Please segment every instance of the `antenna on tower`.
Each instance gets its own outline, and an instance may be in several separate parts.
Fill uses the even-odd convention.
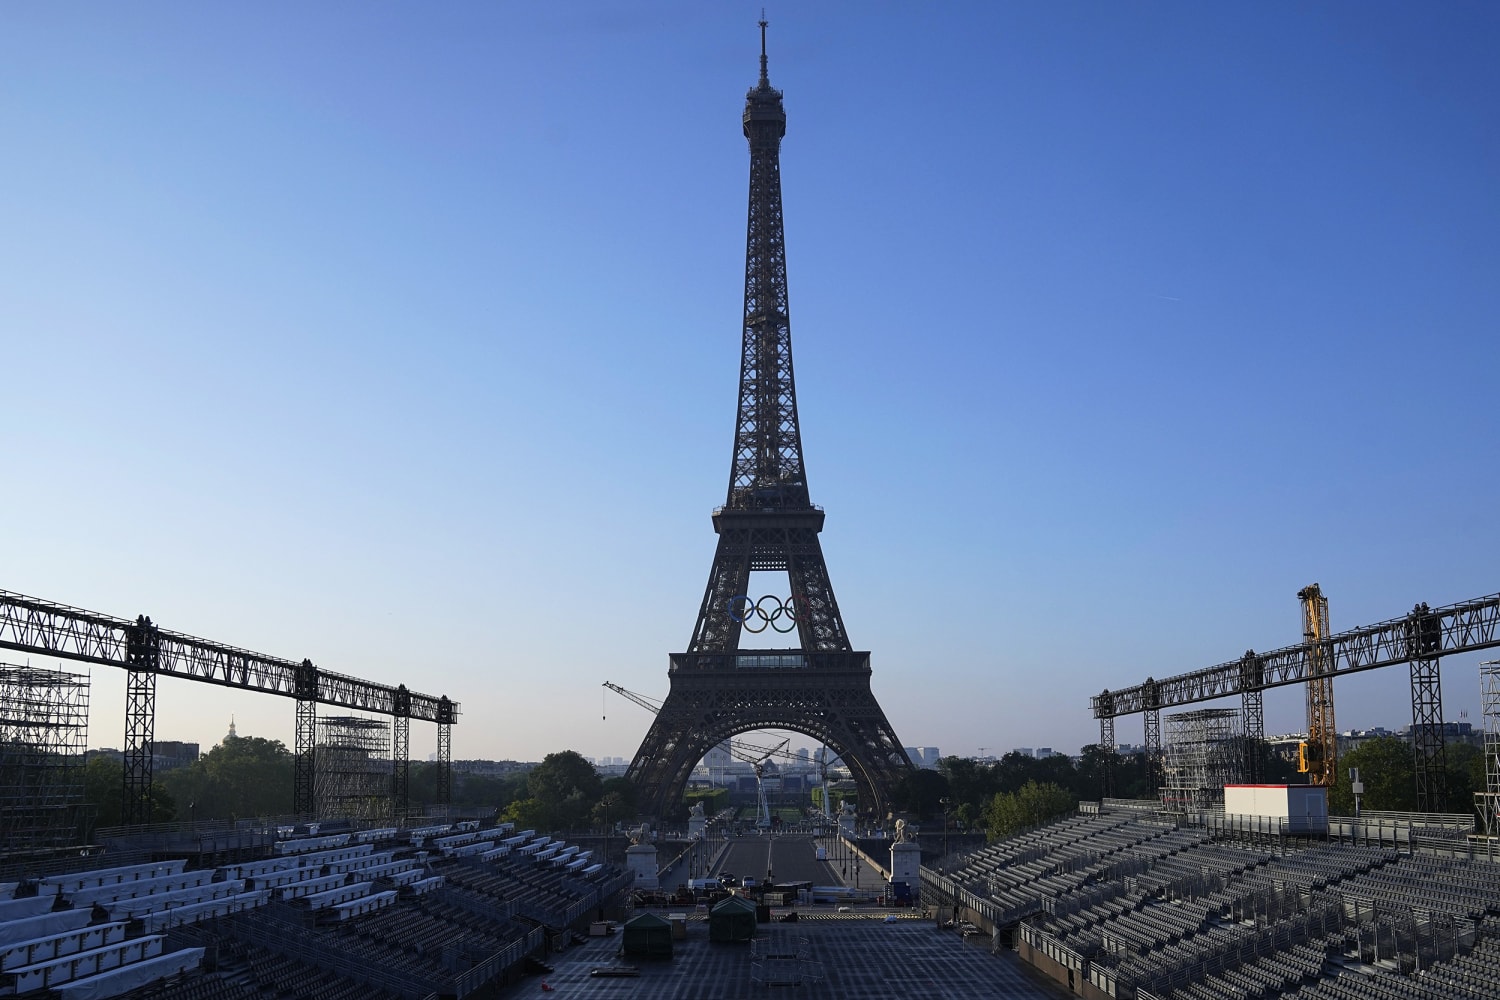
[[[766,29],[769,23],[765,18],[765,11],[762,7],[761,19],[758,23],[761,31],[762,50],[760,58],[760,85],[766,88],[769,84],[768,79],[766,45]]]

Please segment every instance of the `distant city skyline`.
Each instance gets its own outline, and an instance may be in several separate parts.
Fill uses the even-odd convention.
[[[12,198],[0,268],[6,375],[0,410],[14,433],[13,473],[0,510],[10,526],[0,587],[347,673],[458,700],[454,758],[535,760],[557,750],[630,757],[651,716],[600,688],[605,680],[660,698],[700,603],[730,454],[743,294],[747,154],[739,115],[757,72],[759,4],[584,3],[298,12],[295,31],[277,7],[12,7],[0,37],[9,146],[0,177]],[[812,500],[828,511],[822,542],[851,641],[872,653],[873,690],[902,743],[965,756],[1029,746],[1071,753],[1099,738],[1090,695],[1301,642],[1298,589],[1321,583],[1335,632],[1498,591],[1500,469],[1494,463],[1500,209],[1491,95],[1500,91],[1496,5],[1037,7],[831,3],[771,16],[768,59],[789,116],[781,157],[799,409]],[[212,747],[235,716],[241,733],[293,742],[293,700],[165,678],[157,689],[157,737]],[[1338,680],[1337,728],[1408,725],[1409,676],[1402,666]],[[123,743],[124,671],[91,667],[90,746]],[[1480,723],[1478,655],[1443,659],[1445,716]],[[1266,732],[1304,726],[1302,688],[1266,692]],[[435,751],[434,726],[412,725],[412,757]],[[1116,738],[1141,743],[1140,717],[1126,717]]]

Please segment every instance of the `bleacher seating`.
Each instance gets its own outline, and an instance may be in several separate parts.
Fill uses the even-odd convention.
[[[177,874],[184,870],[186,863],[185,859],[166,861],[94,870],[40,879],[39,889],[42,894],[57,894],[66,895],[87,888]]]
[[[77,1000],[122,996],[127,1000],[301,1000],[391,1000],[435,994],[463,996],[513,970],[545,944],[544,926],[561,930],[594,912],[606,892],[620,892],[630,876],[575,846],[506,825],[489,830],[470,820],[405,835],[392,828],[281,839],[270,856],[188,871],[184,859],[49,877],[39,898],[0,901],[0,994],[45,990]],[[552,865],[515,855],[516,844],[544,849]],[[210,942],[220,960],[206,970],[199,967]],[[422,843],[448,852],[414,851]]]
[[[1119,996],[1139,994],[1164,1000],[1270,1000],[1287,996],[1313,1000],[1386,1000],[1500,997],[1500,867],[1487,861],[1339,843],[1237,839],[1232,831],[1184,827],[1146,811],[1122,811],[1105,808],[992,844],[962,858],[943,879],[994,924],[1019,923],[1018,934],[1036,953],[1078,971],[1101,992]]]

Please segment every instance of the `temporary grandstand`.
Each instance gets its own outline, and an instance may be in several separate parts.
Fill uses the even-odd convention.
[[[1080,996],[1149,1000],[1388,1000],[1495,996],[1500,959],[1500,868],[1486,841],[1472,838],[1472,817],[1376,814],[1330,821],[1330,837],[1299,837],[1240,829],[1225,817],[1192,823],[1152,802],[1104,801],[1065,819],[975,851],[942,874],[924,870],[924,902],[956,905],[959,915],[1014,946],[1026,960]]]
[[[192,868],[184,857],[89,869],[82,858],[77,869],[0,885],[0,996],[66,997],[75,1000],[241,1000],[294,997],[316,1000],[426,1000],[431,997],[460,997],[513,980],[559,936],[580,931],[599,908],[617,908],[634,876],[576,846],[504,824],[486,829],[473,820],[404,829],[387,827],[319,834],[285,828],[255,856],[230,864]]]

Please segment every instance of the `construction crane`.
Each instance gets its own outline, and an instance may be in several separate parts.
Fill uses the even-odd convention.
[[[756,826],[761,829],[767,829],[772,826],[764,782],[767,764],[773,756],[784,754],[789,743],[789,739],[784,739],[774,748],[755,747],[751,745],[730,743],[729,748],[730,754],[741,761],[751,764],[757,783],[757,813]]]
[[[649,711],[654,715],[659,713],[662,704],[661,700],[642,695],[607,681],[603,683],[603,687],[613,691]],[[606,720],[608,715],[603,715]]]
[[[831,751],[824,745],[819,748],[817,759],[817,765],[820,783],[822,791],[821,798],[821,816],[823,823],[832,824],[831,799],[828,777]]]
[[[1325,787],[1334,786],[1337,775],[1337,753],[1334,708],[1332,666],[1326,641],[1330,637],[1328,603],[1318,584],[1314,583],[1298,592],[1303,611],[1303,634],[1308,647],[1307,723],[1308,737],[1299,746],[1298,771],[1307,774],[1311,785]]]
[[[769,817],[763,783],[765,765],[773,757],[781,757],[791,760],[800,760],[788,751],[789,739],[784,739],[775,747],[765,747],[743,741],[731,741],[728,746],[729,753],[737,759],[751,764],[757,780],[759,813],[757,825],[762,827],[769,826]],[[655,715],[659,713],[663,701],[630,690],[607,681],[602,686],[624,697]],[[824,781],[826,789],[826,762],[823,766]]]

